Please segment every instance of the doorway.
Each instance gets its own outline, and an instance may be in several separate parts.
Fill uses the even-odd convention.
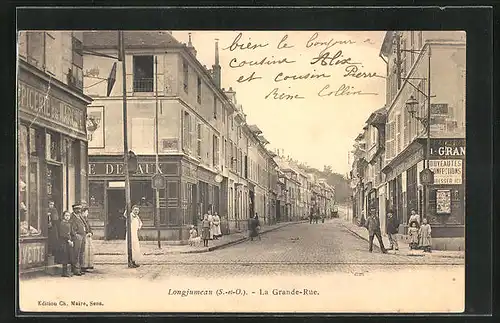
[[[126,231],[126,219],[123,215],[125,211],[125,207],[126,203],[125,198],[125,190],[121,189],[111,189],[107,191],[107,214],[106,237],[107,240],[124,240]]]

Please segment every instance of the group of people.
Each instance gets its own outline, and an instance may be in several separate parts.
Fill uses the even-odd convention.
[[[50,201],[48,211],[49,245],[49,253],[53,255],[56,262],[62,264],[62,277],[71,277],[72,275],[81,276],[93,268],[93,261],[92,230],[88,220],[88,207],[79,202],[72,205],[73,212],[67,211],[63,211],[61,219],[53,201]],[[70,267],[68,271],[68,264]]]
[[[220,217],[216,211],[212,216],[212,211],[208,210],[201,219],[201,238],[199,235],[197,230],[194,225],[191,226],[190,233],[189,241],[190,245],[194,245],[197,240],[203,240],[203,246],[208,247],[209,240],[217,240],[222,237],[221,225],[221,221]]]
[[[323,224],[325,220],[325,215],[323,214],[320,215],[318,212],[312,211],[311,211],[309,215],[309,223],[312,224],[313,222],[313,221],[317,224],[319,220],[320,218]]]
[[[375,208],[370,208],[370,214],[365,223],[365,227],[369,230],[369,252],[372,252],[373,248],[373,241],[376,236],[382,253],[387,253],[387,250],[399,250],[398,240],[397,235],[399,231],[399,222],[393,211],[389,210],[387,213],[387,230],[390,247],[386,249],[384,246],[382,239],[379,218]],[[413,208],[408,222],[408,226],[409,246],[411,250],[416,249],[421,249],[425,252],[431,252],[431,228],[426,219],[424,218],[420,224],[420,217]]]

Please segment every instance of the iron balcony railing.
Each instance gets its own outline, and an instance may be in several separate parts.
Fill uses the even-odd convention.
[[[154,86],[153,88],[154,83],[153,78],[137,78],[133,80],[133,87],[134,92],[153,92]]]

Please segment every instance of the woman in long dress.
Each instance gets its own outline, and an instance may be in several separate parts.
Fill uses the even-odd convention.
[[[138,236],[138,232],[142,227],[142,222],[139,216],[140,208],[136,205],[132,206],[131,221],[131,233],[132,255],[132,260],[131,267],[137,268],[138,266],[137,261],[140,261],[142,255],[140,249],[140,245]],[[128,230],[127,230],[125,242],[126,252],[126,256],[128,253]]]
[[[221,225],[220,227],[221,221],[219,215],[215,211],[213,218],[213,235],[214,239],[218,240],[218,238],[222,236],[221,229]]]
[[[90,225],[88,221],[88,214],[89,210],[86,206],[82,208],[82,217],[86,230],[85,243],[83,259],[83,265],[81,268],[82,271],[86,272],[90,269],[93,269],[94,253],[93,247],[92,240],[93,233]]]

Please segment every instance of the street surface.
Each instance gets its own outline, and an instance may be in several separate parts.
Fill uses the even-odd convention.
[[[20,284],[21,305],[27,309],[47,311],[247,311],[392,312],[439,312],[462,311],[465,297],[464,259],[401,254],[382,254],[376,246],[373,253],[368,253],[368,243],[348,230],[339,218],[316,224],[302,223],[288,226],[262,235],[262,240],[249,241],[207,253],[175,254],[143,256],[142,266],[136,269],[127,268],[124,257],[119,255],[97,255],[95,270],[81,277],[63,278],[56,276],[45,276],[22,280]],[[38,305],[40,300],[68,303],[72,300],[81,300],[88,305],[48,306]],[[73,290],[82,290],[81,296],[76,297]],[[103,302],[91,307],[90,301]],[[425,302],[415,302],[410,299],[421,299]]]

